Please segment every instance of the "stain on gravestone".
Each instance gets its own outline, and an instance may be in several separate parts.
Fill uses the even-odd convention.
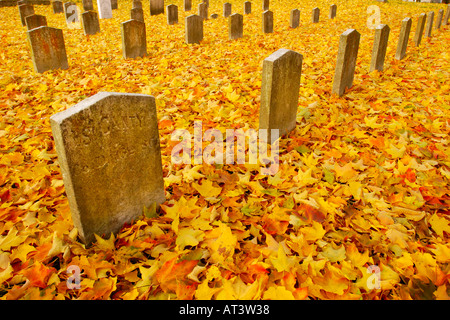
[[[99,20],[97,12],[93,11],[87,11],[81,14],[82,18],[82,23],[85,35],[93,35],[100,32],[100,27]]]
[[[402,20],[402,24],[400,33],[396,52],[395,57],[395,59],[400,60],[402,60],[405,56],[409,38],[412,22],[411,18],[406,18]]]
[[[198,15],[191,15],[185,18],[185,40],[187,44],[201,43],[199,42],[203,39],[203,18]]]
[[[291,28],[296,28],[299,26],[300,18],[300,10],[298,9],[292,9],[290,13],[290,18],[289,23]]]
[[[375,71],[373,70],[383,71],[385,58],[387,47],[390,30],[389,26],[385,24],[380,24],[375,29],[375,35],[370,66],[370,72]]]
[[[97,0],[97,4],[99,16],[100,19],[109,19],[113,17],[112,13],[112,9],[110,0]]]
[[[141,21],[135,20],[129,20],[121,24],[122,36],[122,44],[123,56],[125,59],[130,58],[135,59],[133,58],[142,57],[147,55],[147,51],[146,32],[145,23]]]
[[[420,45],[424,30],[426,21],[426,17],[425,13],[421,13],[419,17],[415,33],[414,38],[414,42],[416,46],[416,47]]]
[[[83,242],[89,244],[96,239],[94,234],[108,236],[119,231],[125,223],[129,223],[142,214],[144,207],[160,204],[165,201],[157,117],[155,100],[151,95],[101,92],[70,108],[54,115],[50,118],[51,126],[73,222]]]
[[[228,21],[229,27],[229,40],[233,40],[235,39],[242,38],[243,36],[243,17],[240,13],[235,13],[230,16]]]
[[[164,0],[150,0],[150,15],[153,15],[164,14]]]
[[[300,53],[290,50],[284,49],[280,49],[264,60],[263,65],[263,71],[261,89],[261,104],[259,118],[259,129],[279,129],[279,136],[283,136],[296,127],[296,118],[298,105],[299,91],[303,57]]]
[[[27,31],[27,37],[31,47],[32,57],[35,72],[42,73],[48,70],[61,68],[62,69],[68,69],[68,63],[62,30],[46,26],[43,26]]]
[[[41,15],[30,15],[25,18],[26,22],[27,30],[30,30],[39,27],[43,26],[47,26],[47,21],[45,16]]]

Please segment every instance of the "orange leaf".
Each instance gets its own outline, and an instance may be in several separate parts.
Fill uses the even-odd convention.
[[[47,285],[48,277],[49,277],[51,273],[57,271],[53,268],[49,268],[47,267],[43,264],[39,262],[35,262],[32,268],[28,269],[24,271],[24,276],[29,280],[31,285],[36,287],[45,288]]]
[[[162,290],[166,292],[171,291],[176,292],[178,284],[176,283],[179,281],[190,281],[185,278],[192,270],[197,264],[198,260],[183,260],[177,264],[176,261],[177,257],[172,259],[165,262],[161,269],[156,272],[156,279],[160,284]]]
[[[325,220],[325,216],[322,212],[315,208],[307,204],[301,204],[299,208],[299,209],[304,211],[304,214],[308,220],[308,222],[311,222],[313,220],[317,222],[321,223]]]

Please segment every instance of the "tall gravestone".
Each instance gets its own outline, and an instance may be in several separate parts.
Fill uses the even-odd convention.
[[[184,11],[191,11],[192,9],[192,0],[184,0]]]
[[[440,9],[438,12],[436,20],[436,24],[435,28],[438,29],[440,29],[442,22],[444,11],[443,9]]]
[[[178,24],[178,8],[176,5],[172,4],[167,6],[167,23],[170,25]]]
[[[155,15],[164,14],[164,0],[150,0],[150,15]]]
[[[334,19],[336,16],[337,9],[337,5],[335,4],[334,4],[330,6],[329,17],[330,19]]]
[[[273,12],[268,10],[266,11],[264,11],[262,15],[262,29],[263,33],[273,33]]]
[[[100,32],[100,26],[99,22],[98,13],[94,11],[86,11],[81,14],[84,33],[86,35],[93,35]]]
[[[21,20],[22,26],[26,26],[26,23],[25,18],[28,16],[35,14],[34,6],[29,4],[23,4],[18,7]]]
[[[430,11],[427,16],[427,22],[425,30],[425,37],[431,37],[433,24],[434,18],[434,11]]]
[[[290,17],[289,24],[291,28],[296,28],[299,26],[300,18],[300,10],[298,9],[294,9],[290,11]]]
[[[279,136],[283,136],[295,128],[298,105],[299,91],[303,57],[300,53],[290,50],[284,49],[280,49],[264,60],[263,67],[261,89],[261,103],[259,117],[259,129],[275,129],[279,129]]]
[[[395,57],[395,59],[400,60],[401,60],[405,57],[411,28],[412,24],[412,22],[411,18],[406,18],[402,20],[401,30],[400,33],[396,52]]]
[[[48,70],[59,69],[68,69],[68,63],[62,30],[46,26],[43,26],[27,31],[27,36],[31,49],[33,64],[35,71],[39,73],[42,73]]]
[[[348,29],[340,36],[340,40],[339,44],[337,60],[333,84],[332,92],[340,96],[344,94],[346,88],[351,88],[353,84],[354,75],[356,64],[356,60],[358,52],[360,39],[360,33],[353,29]]]
[[[139,8],[135,7],[130,10],[130,19],[139,21],[144,22],[144,12],[142,8]]]
[[[424,30],[426,21],[426,15],[423,13],[421,13],[419,17],[415,33],[414,38],[414,42],[416,46],[418,46],[420,45]]]
[[[63,13],[64,12],[63,3],[62,1],[53,1],[52,4],[53,13],[55,14],[59,13]]]
[[[109,0],[97,0],[97,5],[99,17],[101,19],[110,19],[113,17],[112,12],[111,1]]]
[[[240,13],[235,13],[230,16],[228,21],[229,27],[229,40],[233,40],[235,39],[242,38],[243,36],[243,17]]]
[[[33,15],[28,16],[25,18],[26,22],[27,30],[30,30],[39,27],[43,26],[47,26],[47,21],[46,17],[42,15],[37,15],[35,14]]]
[[[185,18],[185,40],[187,44],[201,43],[199,42],[203,39],[203,18],[198,15],[191,15]]]
[[[91,0],[82,0],[82,4],[84,12],[85,11],[93,11],[94,9],[93,5],[93,1]]]
[[[130,223],[143,213],[143,208],[154,204],[158,205],[165,201],[163,177],[155,99],[151,96],[140,94],[101,92],[68,109],[51,116],[50,121],[61,171],[73,221],[83,242],[89,244],[96,239],[94,234],[108,236],[119,231],[125,223]]]
[[[147,51],[146,32],[145,23],[141,21],[135,20],[128,20],[128,21],[121,23],[122,39],[122,44],[123,56],[125,59],[129,58],[133,59],[147,55]]]
[[[312,13],[311,19],[312,23],[317,23],[319,22],[320,14],[320,10],[317,6],[316,8],[313,8]]]
[[[229,2],[223,4],[223,15],[226,19],[227,18],[231,15],[232,11],[232,7],[231,3],[227,3]]]
[[[372,52],[372,56],[370,66],[370,72],[375,71],[373,70],[383,71],[388,41],[390,30],[389,26],[385,24],[380,24],[375,29],[375,34]]]
[[[244,4],[244,13],[245,15],[250,14],[251,14],[251,2],[249,1],[245,1]]]

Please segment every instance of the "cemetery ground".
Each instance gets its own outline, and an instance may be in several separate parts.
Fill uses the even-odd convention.
[[[223,2],[211,0],[208,12],[220,17],[204,21],[204,38],[199,44],[185,44],[184,17],[197,12],[198,1],[193,1],[191,12],[184,12],[182,0],[164,2],[178,5],[179,24],[168,25],[166,15],[150,16],[148,0],[142,2],[146,27],[147,56],[134,59],[123,59],[120,24],[130,18],[131,1],[120,1],[111,19],[100,19],[100,33],[85,36],[82,29],[68,29],[63,14],[53,14],[51,6],[35,5],[35,13],[46,16],[48,25],[63,30],[69,68],[35,73],[25,28],[21,24],[17,6],[0,8],[0,148],[0,299],[449,299],[450,283],[450,217],[450,144],[450,25],[443,25],[415,47],[413,40],[419,14],[446,9],[446,5],[391,0],[387,3],[362,0],[312,1],[272,0],[269,7],[274,16],[273,33],[262,34],[262,1],[252,1],[252,13],[244,16],[243,38],[228,40],[228,21],[223,16]],[[156,103],[164,182],[165,200],[159,208],[143,208],[142,217],[126,225],[115,235],[98,235],[90,247],[82,243],[72,221],[49,120],[54,115],[102,91],[153,95]],[[279,140],[279,169],[275,175],[262,175],[258,164],[172,164],[170,151],[179,141],[170,140],[175,129],[194,130],[194,121],[202,121],[202,129],[258,129],[263,60],[282,47],[304,55],[295,129]],[[353,84],[341,97],[331,92],[340,35],[351,27],[361,34]],[[369,71],[375,30],[367,28],[367,7],[374,4],[380,7],[381,23],[389,25],[390,33],[383,71]],[[405,59],[394,60],[402,20],[408,16],[413,20]],[[300,25],[294,29],[289,27],[289,12],[300,8]],[[233,12],[243,13],[243,1],[230,0]],[[311,23],[312,8],[320,8],[319,23]],[[337,4],[336,18],[328,19],[329,6]],[[70,285],[77,275],[80,281],[76,288]],[[81,11],[82,1],[75,1]]]

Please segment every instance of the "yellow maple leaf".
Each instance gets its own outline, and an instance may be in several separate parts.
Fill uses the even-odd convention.
[[[176,241],[176,245],[178,246],[180,250],[182,250],[187,246],[196,246],[204,237],[204,233],[200,230],[196,230],[189,228],[182,228],[178,233]]]
[[[231,230],[231,228],[225,224],[219,221],[218,231],[220,236],[214,241],[210,247],[212,251],[211,256],[211,260],[215,263],[222,263],[234,254],[235,247],[237,243],[237,239]]]
[[[290,270],[294,265],[296,261],[294,258],[290,257],[287,256],[283,247],[280,243],[278,249],[278,253],[276,258],[274,257],[270,257],[270,260],[272,264],[278,272],[286,271],[290,271]]]
[[[192,184],[193,188],[197,190],[203,197],[208,198],[212,198],[216,197],[221,193],[222,189],[221,187],[214,187],[212,181],[208,180],[203,180],[202,185],[195,183]]]
[[[449,234],[450,234],[450,228],[449,221],[444,217],[440,217],[436,214],[433,214],[429,221],[430,224],[433,229],[439,236],[443,237],[444,235],[444,231]]]
[[[283,286],[276,285],[270,287],[264,292],[263,297],[264,300],[295,300],[293,293],[288,290]]]

